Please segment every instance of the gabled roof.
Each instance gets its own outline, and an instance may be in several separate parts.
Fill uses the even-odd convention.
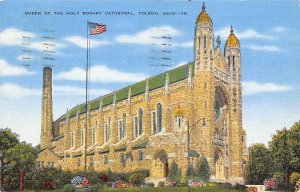
[[[175,83],[182,80],[186,79],[188,77],[189,69],[190,65],[192,65],[192,73],[194,70],[194,62],[191,62],[186,64],[170,70],[168,71],[141,81],[134,84],[129,87],[126,87],[109,94],[94,99],[89,102],[89,104],[90,110],[94,110],[99,109],[101,101],[102,101],[102,105],[103,107],[108,105],[113,104],[115,95],[116,95],[116,102],[121,101],[125,99],[128,99],[128,93],[130,88],[131,90],[131,97],[142,94],[146,92],[146,85],[148,80],[148,87],[149,91],[165,86],[167,74],[169,79],[169,84]],[[81,104],[74,107],[70,110],[68,111],[69,115],[69,118],[73,117],[77,115],[77,107],[78,109],[79,114],[82,114],[86,112],[85,106],[85,102]],[[65,114],[60,117],[57,121],[65,120],[67,116],[67,114]]]

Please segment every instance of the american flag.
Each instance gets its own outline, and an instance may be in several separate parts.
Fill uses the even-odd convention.
[[[100,34],[106,31],[106,25],[102,24],[95,23],[91,22],[88,22],[89,34],[91,35],[95,35]]]

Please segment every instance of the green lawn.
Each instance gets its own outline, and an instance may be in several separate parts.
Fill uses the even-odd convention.
[[[101,190],[101,192],[187,192],[187,187],[163,187],[159,188],[130,188],[116,189],[110,188]],[[190,192],[240,192],[242,191],[234,190],[225,189],[221,189],[214,187],[203,187],[201,188],[191,188]]]
[[[113,188],[109,188],[103,189],[99,192],[187,192],[187,187],[163,187],[157,188],[159,187],[154,188],[152,187],[150,188],[118,188],[120,189]],[[201,188],[191,188],[190,192],[240,192],[242,191],[225,189],[221,189],[214,187],[203,187]],[[61,190],[42,190],[39,192],[64,192]],[[34,192],[31,190],[26,190],[23,192]]]

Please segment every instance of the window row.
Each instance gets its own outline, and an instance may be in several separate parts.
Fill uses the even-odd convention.
[[[163,117],[163,108],[161,103],[157,103],[156,110],[151,112],[151,121],[152,133],[155,134],[162,132]],[[144,131],[144,113],[142,108],[139,108],[137,114],[138,115],[133,116],[133,131],[134,137],[138,137],[142,135]],[[118,125],[117,123],[118,131],[118,140],[123,140],[126,136],[126,113],[122,113],[122,118],[118,120]],[[111,132],[111,117],[108,117],[107,121],[104,124],[104,130],[103,128],[104,133],[103,135],[105,143],[109,141],[111,138],[110,134]],[[96,142],[96,132],[97,122],[96,122],[94,127],[91,128],[91,132],[92,142],[93,146]],[[83,146],[85,145],[85,129],[81,129],[80,136],[80,145]],[[75,132],[71,132],[71,147],[74,147],[76,139]],[[179,127],[181,127],[181,124],[179,123]]]

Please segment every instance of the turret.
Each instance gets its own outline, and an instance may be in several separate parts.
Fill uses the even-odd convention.
[[[195,54],[195,73],[197,74],[198,71],[212,71],[213,69],[213,37],[214,39],[213,32],[213,24],[211,19],[206,11],[205,5],[203,2],[202,10],[198,17],[196,21],[195,30],[194,48]]]
[[[53,119],[52,99],[52,68],[50,67],[44,67],[43,70],[43,87],[42,106],[42,110],[41,129],[41,142],[40,144],[42,149],[49,147],[51,144],[51,140],[53,137],[52,131]]]
[[[230,34],[227,39],[225,47],[225,53],[226,63],[229,70],[230,78],[230,83],[233,84],[239,84],[241,81],[241,62],[240,45],[239,41],[235,35],[233,29],[231,25],[231,27]]]

